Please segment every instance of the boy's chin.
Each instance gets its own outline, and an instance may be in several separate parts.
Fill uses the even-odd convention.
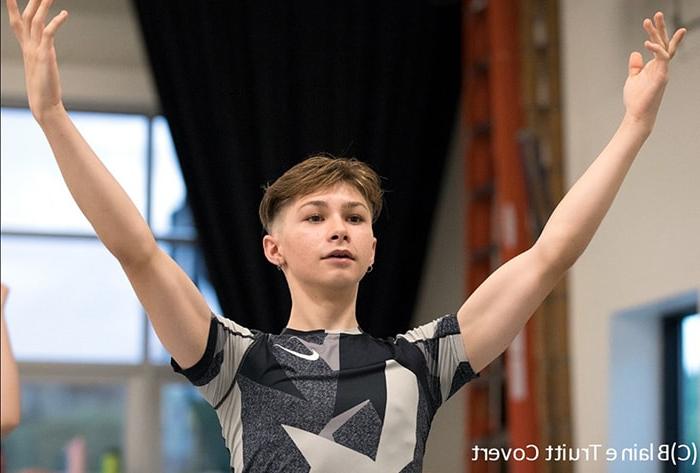
[[[359,283],[361,278],[354,274],[349,273],[328,275],[322,278],[319,278],[314,281],[315,285],[332,290],[345,290],[354,289]]]

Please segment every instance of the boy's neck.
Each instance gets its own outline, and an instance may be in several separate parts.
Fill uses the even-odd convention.
[[[344,330],[357,328],[356,309],[357,286],[344,290],[335,291],[306,289],[291,290],[292,306],[287,328],[304,331],[323,329],[328,330]]]

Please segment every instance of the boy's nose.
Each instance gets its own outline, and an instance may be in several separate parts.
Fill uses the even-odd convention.
[[[347,231],[344,229],[337,229],[331,233],[331,240],[334,240],[332,241],[343,239],[341,240],[349,241],[349,237]]]
[[[331,237],[330,237],[332,241],[339,240],[345,240],[345,241],[349,240],[349,235],[345,225],[345,222],[341,219],[333,219],[333,226],[331,230]]]

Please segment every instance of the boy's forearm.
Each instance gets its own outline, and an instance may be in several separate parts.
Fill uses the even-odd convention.
[[[651,125],[636,121],[626,115],[613,137],[600,154],[563,198],[550,217],[536,244],[555,266],[563,270],[568,269],[585,250],[610,207],[626,175],[641,147],[651,131]]]
[[[43,117],[39,123],[49,142],[67,187],[77,204],[109,251],[123,264],[128,264],[145,259],[155,250],[156,244],[150,229],[129,197],[116,180],[98,158],[76,128],[65,110],[62,107]]]

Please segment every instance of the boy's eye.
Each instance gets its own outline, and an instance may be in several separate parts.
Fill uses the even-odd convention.
[[[307,221],[314,222],[318,222],[322,221],[322,217],[320,215],[316,214],[314,215],[312,215],[306,218]]]
[[[360,223],[364,221],[364,218],[360,215],[353,215],[349,217],[349,220],[353,223]]]

